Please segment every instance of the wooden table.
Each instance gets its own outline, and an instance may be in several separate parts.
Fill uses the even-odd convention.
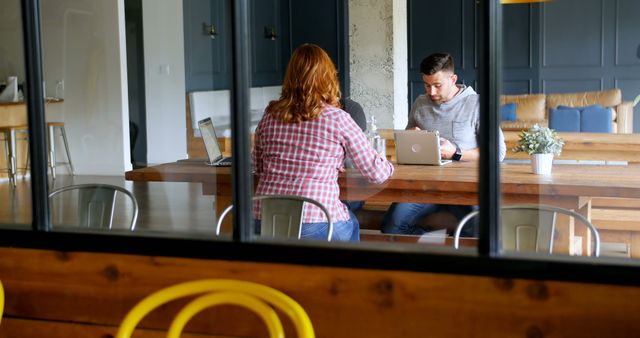
[[[25,126],[28,124],[26,103],[21,101],[19,102],[0,102],[0,127],[15,126]],[[26,157],[28,144],[26,137],[20,137],[17,146],[17,168],[25,168],[27,161]],[[5,145],[0,143],[0,168],[5,168]],[[61,103],[65,101],[61,99],[48,98],[45,103],[47,108],[51,103]],[[0,172],[0,177],[6,177],[8,173]]]
[[[586,160],[617,161],[640,162],[640,134],[594,133],[584,133],[562,132],[557,134],[565,141],[562,153],[557,159],[570,160]],[[504,133],[507,150],[506,159],[527,159],[530,157],[525,153],[514,153],[512,150],[517,144],[520,132],[512,131],[505,131]],[[386,139],[386,152],[388,160],[395,161],[395,151],[394,134],[395,130],[391,129],[378,129],[380,136]],[[230,138],[220,137],[219,143],[225,156],[231,156],[231,142]],[[202,156],[206,156],[201,138],[194,145],[202,150],[189,149],[189,155]],[[250,142],[253,144],[253,137]]]
[[[539,203],[559,206],[578,211],[589,219],[591,197],[609,197],[640,198],[640,165],[616,166],[588,165],[554,165],[552,175],[533,175],[528,164],[510,164],[506,163],[501,165],[501,190],[504,203]],[[342,199],[387,202],[413,202],[470,205],[478,205],[478,174],[476,165],[471,163],[458,162],[443,166],[419,166],[397,165],[393,177],[381,185],[372,185],[355,171],[348,171],[339,177]],[[230,168],[218,168],[207,166],[201,161],[182,161],[128,171],[125,176],[127,180],[145,181],[202,182],[204,195],[216,195],[216,208],[219,212],[231,203],[231,175]],[[572,222],[560,220],[568,225],[567,231],[559,231],[554,250],[558,252],[567,252],[572,253],[576,251],[572,239],[574,235],[583,237],[583,251],[588,252],[590,242],[588,231],[582,227],[574,228]]]

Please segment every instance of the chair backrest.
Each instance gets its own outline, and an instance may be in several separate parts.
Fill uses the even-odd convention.
[[[77,191],[78,195],[77,207],[78,217],[78,225],[88,227],[111,228],[113,223],[114,213],[114,209],[116,201],[116,194],[119,192],[128,197],[132,204],[132,216],[129,226],[130,230],[134,230],[136,224],[138,213],[138,204],[136,199],[130,191],[118,186],[107,184],[80,184],[66,186],[53,190],[49,195],[50,200],[58,195],[68,191]]]
[[[226,304],[230,304],[242,306],[254,311],[266,324],[271,337],[285,337],[281,322],[273,308],[277,309],[289,317],[294,326],[298,337],[305,338],[314,338],[315,334],[310,320],[307,314],[300,304],[282,292],[267,286],[256,283],[244,281],[223,279],[209,279],[182,283],[162,289],[146,297],[130,310],[122,322],[115,338],[129,338],[137,325],[146,315],[154,309],[173,300],[184,297],[201,295],[182,308],[174,318],[169,327],[168,337],[173,338],[179,337],[186,323],[197,313],[211,306]]]
[[[287,238],[291,237],[300,238],[302,227],[304,203],[310,203],[321,209],[325,214],[327,218],[328,228],[327,240],[330,241],[333,231],[333,225],[330,213],[321,203],[313,199],[305,197],[290,195],[264,195],[252,197],[254,201],[260,201],[261,205],[261,226],[260,237]],[[216,226],[216,235],[219,235],[222,223],[226,215],[232,210],[233,206],[228,206],[222,213],[218,219]]]
[[[582,215],[571,210],[553,206],[536,204],[523,204],[519,205],[506,205],[501,207],[501,251],[510,251],[543,252],[552,254],[554,236],[557,214],[563,214],[572,217],[585,225],[590,231],[593,237],[593,255],[597,257],[600,252],[600,240],[598,231],[592,223]],[[463,227],[468,224],[470,220],[474,218],[478,215],[478,211],[473,211],[467,215],[458,223],[454,236],[454,247],[458,249],[460,236]]]

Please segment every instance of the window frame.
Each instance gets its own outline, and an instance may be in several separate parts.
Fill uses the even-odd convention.
[[[256,241],[252,238],[251,198],[253,185],[251,173],[248,112],[250,73],[248,29],[248,0],[232,0],[233,50],[233,72],[232,109],[241,113],[232,115],[232,140],[236,146],[233,150],[233,200],[235,211],[233,241],[218,241],[214,239],[173,238],[117,232],[108,234],[80,232],[52,232],[49,216],[44,99],[43,87],[39,85],[43,81],[39,0],[22,0],[22,13],[24,30],[27,103],[30,132],[33,220],[31,231],[17,228],[0,229],[0,245],[24,248],[34,248],[67,251],[82,251],[248,261],[375,269],[486,276],[505,278],[549,279],[556,280],[629,285],[640,286],[640,266],[619,264],[613,260],[599,259],[596,265],[590,258],[574,257],[569,258],[542,256],[500,256],[498,252],[500,196],[498,150],[498,115],[486,113],[498,110],[501,76],[501,6],[499,0],[482,0],[478,1],[479,17],[479,85],[481,105],[481,150],[479,194],[480,198],[480,236],[477,256],[435,248],[419,248],[400,245],[391,247],[372,243],[359,243],[357,247],[346,243],[311,243],[299,244]]]

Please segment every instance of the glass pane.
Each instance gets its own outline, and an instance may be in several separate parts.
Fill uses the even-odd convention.
[[[56,165],[50,176],[50,190],[56,194],[50,198],[53,230],[93,230],[130,231],[135,214],[135,205],[128,196],[128,191],[136,198],[138,209],[135,234],[145,234],[151,232],[182,236],[200,236],[203,232],[211,235],[214,223],[213,196],[203,196],[200,182],[167,182],[163,172],[143,173],[147,181],[126,180],[125,174],[134,168],[188,159],[187,134],[193,135],[192,124],[187,122],[182,19],[182,2],[150,4],[143,12],[143,1],[126,1],[123,9],[119,2],[86,1],[80,2],[46,1],[41,3],[43,38],[43,56],[46,96],[52,103],[47,105],[46,118],[50,134],[49,143],[56,152],[52,156]],[[86,185],[99,185],[91,189]],[[71,185],[77,189],[66,190]]]
[[[478,106],[476,54],[479,48],[475,43],[477,6],[474,2],[426,1],[408,1],[405,8],[394,1],[392,17],[388,15],[388,3],[378,2],[375,9],[361,3],[350,3],[350,63],[351,97],[362,104],[368,118],[375,117],[380,136],[386,139],[386,156],[394,162],[395,172],[392,178],[381,186],[367,185],[361,177],[347,176],[348,193],[366,199],[361,212],[367,230],[363,230],[363,240],[372,237],[376,240],[409,241],[431,247],[451,248],[456,227],[463,217],[477,209]],[[473,221],[464,228],[462,245],[473,248],[467,252],[475,253],[477,230]],[[457,147],[462,161],[451,160],[458,157]],[[451,17],[462,18],[452,23]],[[404,132],[415,128],[423,130]],[[429,20],[424,20],[425,15],[429,15]]]
[[[231,232],[231,217],[226,217],[216,237],[216,224],[231,203],[231,168],[209,165],[221,156],[231,156],[231,117],[237,113],[230,104],[232,83],[230,3],[226,1],[184,1],[156,2],[125,0],[123,12],[116,4],[96,0],[77,3],[50,1],[42,3],[45,78],[47,95],[59,99],[56,112],[47,113],[47,121],[65,123],[69,155],[60,136],[54,142],[59,163],[73,156],[73,168],[63,164],[57,167],[53,189],[80,184],[109,184],[124,188],[135,195],[140,210],[134,234],[160,232],[173,236],[192,236],[228,239]],[[477,205],[477,169],[473,157],[476,139],[477,110],[470,113],[466,123],[421,124],[424,129],[440,129],[439,134],[459,144],[465,161],[440,166],[398,165],[394,133],[407,128],[409,107],[426,90],[420,70],[420,60],[442,49],[453,56],[456,69],[446,74],[450,84],[446,100],[463,91],[459,85],[470,89],[476,85],[474,25],[460,25],[451,39],[416,33],[439,25],[411,19],[421,17],[422,1],[394,8],[392,17],[385,2],[366,7],[356,2],[284,2],[274,1],[250,1],[251,88],[248,127],[253,135],[269,102],[280,99],[285,70],[294,49],[307,42],[321,46],[336,66],[342,96],[357,102],[342,106],[355,117],[345,123],[354,128],[332,135],[330,156],[313,167],[331,166],[322,187],[336,189],[326,202],[337,224],[352,218],[342,200],[352,206],[360,226],[336,224],[336,232],[360,233],[359,240],[384,245],[414,244],[451,249],[453,232],[459,220]],[[396,172],[386,183],[369,183],[365,159],[354,159],[356,168],[340,173],[345,155],[367,153],[371,160],[378,157],[366,135],[373,136],[371,117],[376,119],[378,150],[395,164]],[[63,192],[52,200],[52,215],[55,229],[73,229],[86,216],[77,212],[80,205],[95,193]],[[134,206],[118,192],[111,231],[128,231]],[[443,1],[436,6],[452,15],[463,15],[467,22],[476,22],[476,6],[471,2],[453,4]],[[407,229],[383,230],[385,215],[393,202],[402,202],[406,210],[392,213],[403,219]],[[321,199],[305,180],[305,189],[268,191]],[[376,167],[379,182],[388,177],[388,166],[381,156]],[[322,29],[318,29],[317,13],[327,13]],[[450,159],[457,147],[447,144],[443,150]],[[447,212],[435,217],[423,217],[437,209]],[[464,240],[465,245],[475,246],[475,238]],[[435,203],[431,206],[415,206],[408,203]],[[422,39],[407,40],[407,36],[427,36]],[[411,22],[412,35],[404,28]]]
[[[637,37],[640,32],[640,26],[632,13],[640,11],[640,4],[632,1],[604,1],[555,0],[536,4],[512,4],[503,6],[503,90],[500,110],[501,124],[509,151],[502,167],[503,216],[501,232],[503,249],[507,252],[516,250],[569,255],[596,256],[595,244],[599,241],[600,257],[622,257],[634,259],[640,257],[637,216],[640,211],[640,169],[636,166],[640,140],[637,135],[638,121],[633,119],[635,107],[631,101],[640,93],[640,60]],[[513,205],[524,203],[547,209],[542,211],[512,210]],[[581,216],[557,214],[548,206],[576,212]],[[588,226],[579,221],[580,217],[587,218]]]
[[[25,79],[25,72],[23,38],[20,1],[16,0],[10,0],[3,4],[3,9],[0,15],[0,140],[0,205],[0,225],[17,225],[30,228],[31,222],[31,188],[27,166],[28,143],[27,110],[23,95],[23,87]]]

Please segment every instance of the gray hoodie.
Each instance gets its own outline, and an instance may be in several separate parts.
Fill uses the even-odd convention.
[[[470,87],[463,85],[458,85],[460,91],[450,100],[439,105],[432,102],[428,95],[422,94],[415,100],[409,113],[407,129],[411,129],[415,127],[425,130],[439,130],[440,136],[456,143],[463,150],[477,148],[479,143],[479,95]],[[503,134],[499,129],[499,158],[501,162],[506,154],[506,147]]]

